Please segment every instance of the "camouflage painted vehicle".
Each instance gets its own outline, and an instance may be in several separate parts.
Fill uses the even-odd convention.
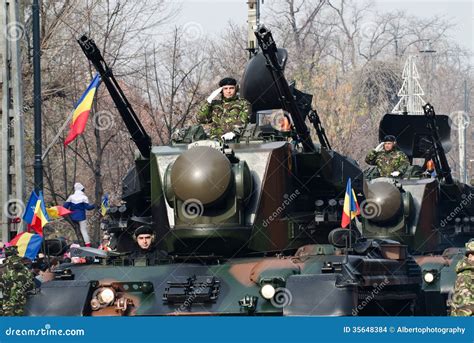
[[[452,293],[456,277],[455,268],[458,261],[464,257],[464,244],[474,236],[474,189],[470,186],[453,179],[445,153],[450,150],[450,118],[445,115],[436,115],[432,106],[428,104],[424,107],[425,115],[405,115],[387,114],[381,120],[379,134],[380,138],[389,134],[397,137],[398,146],[410,159],[411,165],[405,173],[396,178],[379,178],[375,166],[364,171],[367,181],[364,191],[366,198],[364,205],[362,220],[362,233],[369,238],[393,239],[407,245],[422,269],[423,279],[421,299],[418,305],[418,313],[424,315],[447,315],[449,311],[448,301]],[[434,162],[435,171],[426,170],[430,160]],[[423,165],[416,165],[417,158]]]
[[[89,263],[78,265],[62,265],[57,280],[44,284],[39,293],[30,299],[27,308],[28,315],[71,315],[75,316],[128,315],[381,315],[412,314],[421,283],[421,270],[403,245],[391,240],[365,239],[353,231],[350,242],[347,229],[339,229],[346,182],[350,176],[357,193],[362,192],[362,172],[355,162],[331,149],[315,111],[311,109],[312,96],[289,86],[283,74],[287,56],[285,50],[277,49],[270,32],[262,27],[256,32],[262,51],[249,61],[241,82],[242,95],[252,103],[252,121],[231,141],[203,140],[204,132],[199,126],[175,133],[173,143],[168,146],[151,146],[151,142],[93,41],[82,37],[79,43],[100,74],[142,155],[123,180],[123,206],[110,209],[106,230],[113,235],[117,252],[105,252],[89,248],[76,249]],[[125,253],[134,247],[132,235],[137,225],[149,224],[156,232],[158,248],[165,252],[162,257],[139,266]],[[306,115],[316,129],[321,144],[313,143],[305,122]],[[291,125],[280,126],[287,120]]]

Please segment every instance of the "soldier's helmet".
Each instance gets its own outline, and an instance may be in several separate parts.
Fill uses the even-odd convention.
[[[465,245],[466,251],[466,256],[470,254],[474,254],[474,239],[470,239]]]
[[[16,246],[9,246],[4,248],[6,257],[18,255],[18,250]]]

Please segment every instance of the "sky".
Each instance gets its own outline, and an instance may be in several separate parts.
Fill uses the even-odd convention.
[[[399,9],[405,9],[411,14],[424,18],[432,17],[436,15],[445,16],[446,19],[453,21],[456,25],[452,30],[452,38],[461,45],[474,51],[474,0],[451,1],[415,0],[417,1],[400,0],[396,1],[386,0],[377,0],[376,3],[377,9],[385,11],[391,11]]]
[[[246,24],[247,18],[247,9],[246,0],[171,0],[182,8],[176,19],[177,24],[185,25],[187,32],[192,35],[206,35],[213,36],[217,35],[227,28],[227,23],[231,20],[236,23]],[[384,11],[405,10],[410,14],[422,17],[431,17],[435,15],[442,15],[456,23],[456,27],[452,31],[452,36],[455,41],[474,52],[474,0],[459,0],[455,1],[439,0],[374,0],[376,10]],[[264,4],[261,6],[262,18],[268,9],[272,6],[272,0],[264,0]],[[474,57],[470,59],[474,62]]]

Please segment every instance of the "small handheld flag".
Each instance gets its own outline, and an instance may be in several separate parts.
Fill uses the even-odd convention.
[[[351,220],[355,218],[358,215],[360,215],[360,210],[355,193],[351,185],[351,179],[349,178],[347,182],[346,191],[345,196],[341,223],[341,227],[345,228],[350,224]]]
[[[67,145],[75,139],[76,137],[84,132],[88,118],[93,102],[96,91],[98,88],[100,83],[100,79],[99,74],[96,74],[90,84],[77,103],[74,110],[71,124],[69,133],[63,145]]]
[[[53,206],[46,209],[49,217],[52,219],[58,219],[72,213],[73,212],[68,209],[67,209],[62,206],[56,205],[58,206]]]
[[[105,216],[109,207],[109,199],[108,194],[105,194],[102,199],[101,206],[101,215],[104,216]]]

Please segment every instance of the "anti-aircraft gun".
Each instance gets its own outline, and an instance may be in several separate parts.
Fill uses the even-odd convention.
[[[397,146],[410,158],[411,166],[397,178],[380,178],[375,166],[365,171],[368,182],[364,188],[365,198],[362,220],[362,232],[366,237],[396,240],[408,245],[422,269],[423,277],[423,290],[419,312],[425,315],[446,315],[448,299],[455,282],[455,265],[463,256],[464,243],[474,236],[474,191],[472,187],[453,179],[446,154],[451,149],[450,136],[450,118],[445,115],[436,115],[431,104],[425,104],[424,115],[409,115],[387,114],[381,120],[379,130],[380,140],[386,135],[394,135],[397,139]],[[417,165],[416,160],[422,161]]]
[[[241,95],[252,103],[253,122],[241,129],[241,135],[231,141],[201,140],[203,131],[198,129],[185,130],[168,146],[150,146],[146,134],[94,43],[85,37],[79,40],[87,56],[99,72],[122,116],[128,119],[127,126],[141,153],[134,168],[124,179],[124,209],[120,212],[120,221],[108,223],[106,229],[117,237],[117,250],[124,252],[132,246],[131,230],[145,222],[154,229],[158,248],[168,255],[159,260],[147,261],[148,266],[139,266],[127,256],[95,256],[102,263],[91,266],[76,265],[62,266],[74,280],[57,280],[43,285],[40,296],[31,298],[26,311],[31,315],[237,315],[325,315],[410,314],[421,283],[421,275],[418,265],[406,252],[406,247],[391,240],[354,238],[347,249],[348,231],[339,229],[346,182],[351,177],[357,193],[362,192],[362,172],[354,161],[339,154],[331,149],[316,113],[311,108],[312,97],[287,84],[283,71],[287,55],[285,50],[277,49],[270,32],[262,25],[255,33],[262,51],[249,61],[241,81]],[[320,144],[314,144],[305,122],[305,116],[309,117],[320,137]],[[94,250],[86,249],[83,254],[91,254]]]

